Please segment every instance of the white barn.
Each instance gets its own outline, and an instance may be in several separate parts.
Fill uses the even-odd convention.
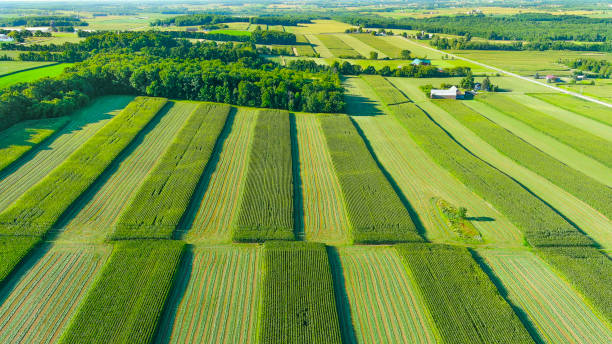
[[[456,86],[453,86],[449,89],[432,89],[430,92],[430,98],[435,99],[460,99],[464,96]]]

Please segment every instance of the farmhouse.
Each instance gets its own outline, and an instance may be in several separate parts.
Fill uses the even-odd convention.
[[[12,42],[14,39],[13,38],[8,36],[5,34],[0,34],[0,42]]]
[[[416,58],[410,63],[413,65],[431,65],[431,61],[427,59],[422,59]]]
[[[547,82],[555,82],[559,80],[559,78],[557,76],[553,75],[546,75],[546,77],[545,78]]]
[[[463,98],[463,94],[461,92],[456,86],[453,86],[449,89],[432,89],[430,92],[430,98],[435,99],[461,99]]]

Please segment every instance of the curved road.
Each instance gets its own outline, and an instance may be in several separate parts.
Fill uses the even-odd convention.
[[[563,89],[526,77],[495,67],[476,61],[470,59],[446,52],[439,50],[429,46],[425,45],[409,40],[411,43],[416,44],[422,47],[439,53],[446,54],[465,61],[500,72],[505,74],[511,76],[530,82],[534,83],[553,89],[562,93],[568,94],[582,99],[602,105],[608,107],[612,108],[612,104],[605,102],[577,93]]]

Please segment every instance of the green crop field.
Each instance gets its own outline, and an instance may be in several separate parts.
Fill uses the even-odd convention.
[[[112,235],[113,239],[155,238],[171,238],[189,204],[200,178],[213,151],[219,135],[223,129],[230,110],[230,106],[204,103],[200,105],[192,112],[184,125],[177,134],[172,144],[166,151],[132,199],[130,204],[119,218],[115,231]]]
[[[558,93],[552,94],[530,94],[530,96],[543,100],[556,106],[583,116],[590,118],[608,125],[612,126],[612,111],[610,108],[575,97],[568,95]]]
[[[200,186],[194,195],[196,202],[200,201],[199,206],[192,208],[191,214],[187,214],[185,227],[188,232],[185,238],[189,241],[226,242],[231,241],[231,228],[238,215],[240,202],[242,198],[251,148],[251,143],[259,111],[248,109],[238,109],[235,114],[230,112],[231,132],[222,134],[226,137],[214,170],[205,171],[209,184]]]
[[[345,34],[336,34],[335,36],[342,40],[344,42],[351,47],[356,51],[362,56],[369,58],[371,52],[375,52],[378,53],[378,59],[384,58],[389,56],[380,50],[373,46],[368,44],[368,43],[356,38],[355,35]]]
[[[345,298],[339,306],[345,342],[352,343],[398,342],[411,343],[435,343],[440,341],[439,335],[415,281],[408,274],[396,251],[390,247],[376,247],[354,246],[339,248],[335,257],[330,254],[333,263],[332,268],[342,282],[336,287],[345,289],[336,291],[338,295],[346,294]]]
[[[173,312],[166,312],[160,324],[160,331],[156,338],[156,343],[179,343],[194,342],[217,343],[250,343],[256,340],[261,284],[259,273],[261,269],[262,257],[261,248],[253,246],[220,246],[216,247],[196,247],[193,251],[186,254],[188,261],[182,269],[170,300]]]
[[[32,237],[0,237],[0,283],[3,283],[5,279],[14,269],[31,251],[40,242],[40,238]]]
[[[50,62],[25,61],[0,61],[0,81],[7,74],[12,74],[24,70],[37,68],[49,65],[54,63]],[[5,54],[3,50],[0,55]]]
[[[352,57],[357,56],[360,54],[350,46],[346,44],[343,40],[334,35],[328,34],[322,34],[315,36],[328,50],[334,57]],[[322,57],[326,57],[322,52],[321,54]],[[318,45],[318,42],[312,42]]]
[[[578,343],[604,343],[612,341],[612,329],[594,313],[584,301],[582,297],[553,272],[547,264],[532,253],[528,252],[484,250],[478,252],[483,256],[495,275],[503,284],[508,293],[507,297],[515,306],[519,307],[532,321],[533,326],[542,340],[547,343],[573,342]]]
[[[309,114],[295,114],[295,121],[299,162],[299,171],[301,182],[303,213],[303,228],[305,239],[309,241],[332,243],[343,243],[349,240],[348,228],[350,227],[342,192],[327,145],[318,116]]]
[[[4,76],[0,76],[0,89],[17,83],[34,81],[44,77],[52,77],[57,76],[63,73],[65,69],[71,65],[70,63],[62,63],[60,64],[55,64],[48,66],[42,65],[34,69],[27,70]]]
[[[145,129],[137,139],[138,145],[132,149],[126,150],[109,169],[112,174],[105,178],[101,178],[98,185],[94,185],[82,199],[79,205],[72,208],[69,222],[65,224],[59,223],[61,234],[56,240],[69,241],[102,241],[110,234],[115,223],[131,198],[158,161],[188,117],[196,107],[196,103],[178,102],[173,102],[168,109],[151,130]]]
[[[126,106],[134,98],[127,96],[111,96],[99,98],[89,106],[72,115],[72,120],[62,129],[58,131],[57,136],[53,141],[41,145],[33,149],[21,159],[20,163],[12,165],[0,172],[1,177],[0,184],[0,210],[4,210],[30,188],[36,184],[58,166],[84,143],[94,135]]]
[[[369,34],[355,34],[351,35],[364,43],[370,46],[381,51],[387,56],[391,58],[399,58],[401,55],[402,48],[401,50],[397,45],[391,44],[384,40],[380,37]]]
[[[261,325],[259,333],[259,343],[341,343],[341,337],[333,287],[331,270],[324,244],[307,243],[269,242],[264,245],[263,252],[263,272],[261,310]]]
[[[17,277],[3,288],[0,292],[0,296],[4,301],[0,309],[0,341],[7,343],[12,342],[39,342],[56,343],[59,338],[103,265],[108,257],[108,250],[104,248],[90,247],[68,247],[57,246],[46,252],[35,254],[32,260],[37,262],[27,262],[17,273]],[[36,259],[38,255],[43,255],[40,259]]]
[[[294,238],[294,209],[292,153],[290,133],[290,122],[289,115],[286,111],[260,110],[255,128],[246,179],[243,199],[236,223],[233,239],[239,241],[259,241],[275,239],[290,240]]]
[[[0,132],[0,171],[1,171],[47,139],[56,132],[65,126],[69,121],[69,117],[59,117],[46,119],[25,121],[14,125]]]
[[[310,34],[305,34],[305,36],[310,42],[313,46],[314,51],[319,54],[321,58],[330,58],[334,57],[334,56],[330,50],[324,44],[319,38],[318,35]]]
[[[361,77],[372,87],[372,88],[385,105],[391,105],[398,104],[410,101],[404,94],[393,85],[383,78],[379,76],[375,75],[365,75]]]

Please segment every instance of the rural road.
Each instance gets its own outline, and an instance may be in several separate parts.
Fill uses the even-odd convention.
[[[409,40],[411,43],[416,44],[422,47],[439,53],[446,54],[455,58],[459,59],[494,70],[507,75],[522,79],[523,80],[541,85],[558,91],[567,94],[592,102],[612,108],[612,104],[605,102],[577,93],[556,87],[536,80],[531,78],[522,76],[515,73],[509,72],[499,68],[495,67],[476,61],[463,57],[453,54],[442,51],[429,46],[425,45]]]

